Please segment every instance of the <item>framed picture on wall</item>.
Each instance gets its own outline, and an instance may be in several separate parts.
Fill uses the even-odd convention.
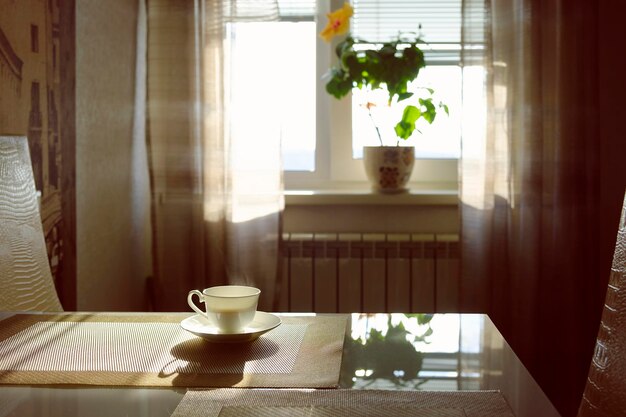
[[[66,309],[72,309],[75,304],[76,261],[74,252],[75,230],[74,186],[75,156],[74,86],[75,82],[74,19],[74,1],[43,0],[0,0],[0,96],[0,134],[27,136],[30,150],[36,187],[41,197],[41,215],[50,265],[59,295]]]

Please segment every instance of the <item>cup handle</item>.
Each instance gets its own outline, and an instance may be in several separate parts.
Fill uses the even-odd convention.
[[[200,291],[196,290],[191,290],[188,295],[188,296],[187,300],[190,307],[199,314],[206,317],[206,313],[198,308],[195,304],[193,300],[193,295],[197,295],[201,303],[204,303],[203,296],[203,295]]]

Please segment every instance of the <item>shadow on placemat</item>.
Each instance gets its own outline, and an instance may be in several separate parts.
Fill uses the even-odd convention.
[[[228,381],[223,382],[234,385],[243,379],[243,375],[246,369],[246,364],[251,362],[270,357],[279,351],[279,346],[276,342],[266,339],[258,339],[249,343],[223,344],[212,343],[199,338],[184,341],[173,346],[169,353],[174,359],[160,371],[159,377],[168,378],[177,373],[171,382],[175,386],[190,382],[199,374],[214,373],[225,374]],[[169,366],[176,360],[185,366]],[[212,358],[211,362],[207,362],[207,357]]]

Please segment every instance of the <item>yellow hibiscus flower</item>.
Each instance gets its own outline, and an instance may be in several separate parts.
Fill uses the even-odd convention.
[[[345,34],[349,28],[349,19],[353,14],[353,8],[347,1],[342,8],[327,14],[328,20],[328,24],[319,35],[328,43],[334,36]]]

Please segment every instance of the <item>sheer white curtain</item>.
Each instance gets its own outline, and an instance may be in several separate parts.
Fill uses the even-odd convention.
[[[603,233],[605,223],[618,220],[620,196],[623,192],[624,176],[615,166],[602,164],[607,152],[620,137],[602,131],[600,121],[604,114],[599,100],[598,49],[606,46],[599,41],[598,3],[580,0],[465,0],[466,9],[479,5],[487,17],[485,25],[470,13],[464,14],[464,61],[467,67],[478,64],[484,68],[485,121],[482,128],[464,132],[462,151],[461,176],[462,262],[461,299],[463,311],[487,312],[545,391],[564,415],[575,415],[592,353],[610,266],[610,245],[616,229]],[[474,53],[482,43],[484,54]]]
[[[153,290],[154,308],[169,310],[187,309],[185,298],[188,291],[226,283],[252,285],[261,288],[260,309],[274,309],[278,289],[281,216],[283,205],[280,154],[280,136],[271,111],[260,105],[264,92],[263,85],[252,85],[253,90],[240,94],[233,94],[231,55],[235,38],[231,23],[242,21],[263,21],[275,18],[277,7],[275,1],[213,0],[178,1],[174,0],[150,0],[148,4],[149,39],[148,44],[148,81],[149,141],[153,203],[154,257],[155,276]],[[246,119],[238,118],[243,114],[249,114]],[[259,99],[252,104],[250,97]]]

